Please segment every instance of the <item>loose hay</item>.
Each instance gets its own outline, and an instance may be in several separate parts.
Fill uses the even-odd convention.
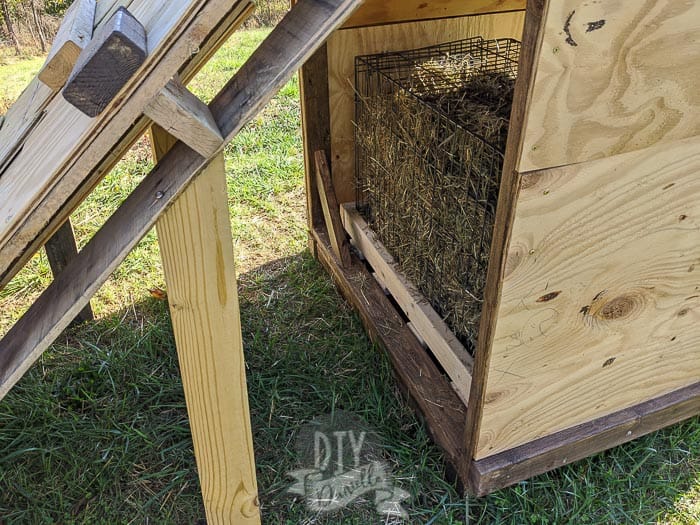
[[[356,63],[356,160],[358,207],[382,242],[397,260],[402,270],[426,297],[464,344],[472,350],[475,346],[486,275],[500,175],[507,136],[519,47],[516,41],[486,41],[478,38],[411,52],[359,57]]]

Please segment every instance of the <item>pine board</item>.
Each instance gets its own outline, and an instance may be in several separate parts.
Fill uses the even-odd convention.
[[[531,173],[523,177],[508,254],[491,358],[486,382],[485,403],[476,458],[480,459],[571,427],[604,416],[692,384],[700,378],[700,177],[700,139],[695,138],[583,164]]]
[[[577,163],[642,149],[660,143],[668,143],[700,134],[700,91],[697,84],[700,73],[700,0],[649,0],[629,2],[610,0],[587,2],[580,0],[558,0],[549,2],[531,105],[525,125],[525,142],[519,168],[522,172]]]

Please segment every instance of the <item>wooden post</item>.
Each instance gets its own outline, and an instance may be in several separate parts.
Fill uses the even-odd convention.
[[[173,324],[208,523],[213,524],[260,524],[252,435],[249,413],[232,237],[227,199],[223,152],[201,173],[157,223],[157,228]],[[154,126],[151,135],[155,158],[160,159],[176,141],[161,128]]]
[[[44,246],[51,270],[54,277],[58,276],[70,261],[74,259],[78,254],[77,245],[70,219],[68,219],[55,233]],[[76,317],[74,321],[77,324],[94,320],[94,315],[89,302]]]

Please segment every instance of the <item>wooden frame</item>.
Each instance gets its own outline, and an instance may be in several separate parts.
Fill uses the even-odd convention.
[[[651,66],[657,51],[676,41],[663,35],[697,32],[699,2],[689,2],[682,11],[663,8],[672,0],[641,6],[602,1],[588,10],[579,10],[575,1],[528,0],[525,19],[522,11],[495,14],[478,10],[480,3],[426,1],[421,15],[411,2],[368,2],[302,70],[302,111],[306,155],[321,148],[331,157],[331,176],[346,227],[364,262],[353,254],[351,267],[341,267],[329,246],[328,230],[318,203],[318,187],[308,164],[306,177],[311,248],[359,313],[370,335],[385,346],[399,377],[465,486],[479,496],[700,413],[700,297],[694,272],[700,269],[700,236],[694,222],[700,215],[698,171],[700,167],[700,116],[689,92],[692,81],[665,96],[655,88],[644,89],[624,79],[639,76],[647,87],[699,74],[700,44],[691,38],[684,40],[684,54],[662,74]],[[432,363],[421,343],[436,336],[412,330],[415,320],[405,312],[421,301],[400,278],[372,235],[350,211],[354,195],[352,144],[352,56],[359,54],[421,46],[469,36],[476,32],[486,37],[517,37],[523,44],[500,192],[477,349],[467,393],[462,383],[459,396],[450,388],[450,376],[459,377],[459,369],[434,352],[444,371]],[[666,110],[650,113],[650,134],[639,128],[630,109],[668,103],[680,117],[666,120]],[[580,83],[568,81],[576,67],[593,76],[601,98],[592,100]],[[618,82],[620,106],[610,103],[605,81],[611,77]],[[420,371],[410,370],[398,358],[405,347]],[[656,33],[638,25],[629,33],[629,20],[652,20]],[[600,136],[586,128],[588,117],[605,124]],[[633,53],[635,62],[622,68],[617,61]],[[383,288],[401,305],[400,311],[384,298]],[[383,329],[390,319],[397,336]],[[451,407],[445,414],[434,406]],[[448,345],[449,335],[436,345]]]

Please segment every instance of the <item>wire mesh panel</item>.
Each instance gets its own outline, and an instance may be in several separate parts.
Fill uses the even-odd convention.
[[[411,51],[357,57],[355,65],[356,95],[355,135],[357,206],[407,276],[419,289],[467,347],[474,349],[480,314],[497,199],[520,48],[520,44],[512,39],[486,40],[478,37]]]

